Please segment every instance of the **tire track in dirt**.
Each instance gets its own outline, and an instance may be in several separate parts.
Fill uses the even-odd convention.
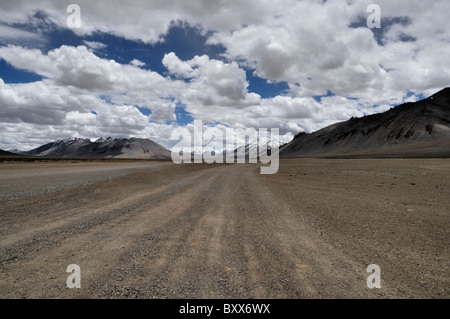
[[[171,165],[156,171],[144,169],[121,178],[73,188],[70,192],[62,191],[23,199],[19,202],[6,201],[0,210],[0,297],[12,298],[208,298],[381,298],[402,296],[401,289],[408,280],[408,272],[394,282],[383,284],[384,290],[369,290],[366,285],[367,277],[364,250],[368,247],[355,247],[336,242],[344,240],[340,233],[330,231],[336,216],[316,215],[339,199],[338,195],[330,196],[324,204],[320,200],[329,185],[317,191],[313,180],[308,198],[300,197],[292,185],[259,175],[259,165],[236,164],[232,165]],[[360,199],[357,193],[345,192],[350,198],[340,202],[339,218],[347,218],[345,209],[357,209],[376,204],[372,199]],[[82,289],[67,289],[65,268],[72,263],[80,265],[82,273]],[[386,255],[380,256],[399,269],[403,269],[402,261]],[[383,220],[380,216],[374,227],[380,227]],[[339,182],[331,178],[334,188],[339,187]],[[438,244],[439,236],[428,238]],[[372,247],[375,253],[383,253],[381,249]],[[445,255],[436,255],[445,262]],[[430,274],[441,274],[434,270]],[[440,277],[432,278],[438,282]]]
[[[284,263],[279,266],[288,271],[294,279],[295,285],[299,285],[301,292],[299,296],[309,298],[341,298],[349,295],[363,298],[374,297],[374,291],[367,290],[366,283],[367,274],[366,269],[367,265],[354,260],[352,257],[337,249],[322,232],[313,219],[306,217],[301,197],[296,202],[284,200],[276,196],[257,175],[253,174],[247,180],[260,204],[267,214],[264,218],[268,227],[273,232],[273,237],[267,244],[279,242],[273,249],[278,249]],[[377,297],[384,297],[381,293]]]
[[[133,194],[129,197],[99,208],[92,210],[83,206],[79,207],[76,216],[66,218],[65,223],[58,222],[54,223],[47,219],[48,226],[31,229],[29,233],[21,232],[20,236],[13,236],[1,241],[2,249],[0,254],[2,261],[0,274],[8,274],[18,267],[22,270],[20,277],[2,276],[2,285],[5,289],[0,289],[3,295],[5,291],[13,296],[26,296],[33,295],[58,296],[58,292],[63,285],[51,286],[51,281],[46,279],[56,279],[58,271],[64,270],[70,263],[82,263],[86,260],[86,268],[83,277],[89,280],[89,273],[96,273],[96,265],[109,263],[113,265],[119,251],[113,248],[124,248],[132,242],[128,240],[141,231],[146,231],[144,220],[138,216],[149,213],[154,208],[162,212],[168,210],[170,215],[171,204],[177,206],[180,200],[188,201],[196,194],[191,187],[199,181],[203,181],[207,170],[186,174],[183,179],[175,178],[170,184]],[[30,274],[45,275],[49,278],[34,278],[33,281],[43,283],[35,288],[26,285],[25,289],[21,289],[20,285],[30,280]],[[90,291],[85,289],[83,296],[89,297]],[[64,275],[59,277],[59,283],[64,283]],[[46,273],[40,273],[40,268],[46,268]],[[156,220],[160,221],[165,219],[157,215]],[[21,236],[26,238],[18,241]],[[53,264],[58,260],[58,265]],[[170,199],[176,196],[176,200]],[[129,178],[134,179],[134,175]]]

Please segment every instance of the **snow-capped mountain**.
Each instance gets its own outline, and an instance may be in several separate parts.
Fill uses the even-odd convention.
[[[10,149],[6,150],[6,151],[11,153],[16,154],[22,155],[26,153],[26,151],[23,151],[17,148],[14,148]]]
[[[234,151],[235,157],[236,158],[258,158],[260,152],[261,153],[268,152],[269,149],[269,151],[273,148],[279,148],[280,144],[280,141],[276,139],[272,140],[267,141],[269,142],[263,143],[255,142],[238,148]]]
[[[38,156],[65,157],[110,158],[129,158],[152,159],[170,159],[170,152],[160,145],[148,139],[132,138],[100,138],[92,142],[90,139],[85,139],[72,137],[70,138],[49,143],[27,152],[23,152],[22,154]]]

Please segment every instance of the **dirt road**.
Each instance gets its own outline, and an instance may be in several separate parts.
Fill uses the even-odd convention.
[[[274,175],[260,175],[258,166],[248,164],[210,165],[139,164],[135,166],[108,168],[108,164],[79,164],[80,174],[73,175],[74,163],[53,165],[67,165],[67,176],[62,172],[53,176],[46,174],[52,164],[1,164],[0,169],[0,293],[1,298],[391,298],[449,298],[449,288],[450,162],[446,160],[298,160],[282,160],[279,172]],[[381,270],[381,289],[369,289],[366,285],[368,264],[378,264]],[[81,267],[81,288],[68,289],[66,267],[75,263]],[[50,185],[53,177],[57,186],[36,193],[37,185]],[[84,176],[87,182],[73,181],[75,176]]]

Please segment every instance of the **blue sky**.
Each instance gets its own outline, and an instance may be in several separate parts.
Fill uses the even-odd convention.
[[[54,140],[75,136],[87,138],[132,136],[149,138],[169,148],[174,142],[170,140],[171,131],[180,126],[192,130],[193,119],[200,119],[211,126],[245,128],[279,128],[282,142],[287,142],[300,131],[310,132],[346,119],[381,112],[401,103],[421,99],[449,85],[450,28],[446,14],[450,8],[449,1],[433,0],[426,3],[400,0],[393,3],[387,0],[379,1],[381,28],[368,28],[367,23],[369,1],[324,1],[319,0],[255,1],[244,2],[231,0],[219,3],[201,0],[189,2],[177,0],[153,1],[132,5],[119,1],[97,2],[79,1],[81,23],[79,28],[70,28],[67,22],[67,4],[63,1],[18,1],[0,1],[0,149],[16,148],[29,149]]]
[[[105,59],[112,59],[123,64],[129,64],[134,58],[146,64],[141,68],[157,72],[163,75],[168,75],[168,70],[161,62],[167,52],[174,52],[181,60],[189,60],[197,56],[208,55],[210,59],[220,60],[224,62],[229,60],[224,56],[225,50],[224,46],[213,44],[207,44],[208,34],[202,34],[201,30],[186,23],[172,23],[167,32],[161,37],[163,41],[152,44],[144,43],[140,41],[129,40],[119,36],[97,32],[90,35],[76,35],[72,29],[61,29],[54,25],[50,25],[48,29],[41,33],[47,40],[41,52],[48,52],[63,45],[74,46],[86,45],[87,41],[104,44],[104,48],[92,48],[95,55]],[[248,67],[245,69],[247,79],[249,83],[248,90],[258,94],[264,98],[274,97],[281,94],[288,89],[288,83],[272,81],[258,77],[254,73],[254,69]],[[14,67],[4,60],[0,60],[1,75],[4,83],[25,83],[43,80],[41,75]],[[185,125],[192,122],[193,118],[184,108],[183,103],[176,106],[176,122],[180,125]],[[17,29],[32,31],[27,24],[14,24]],[[150,115],[152,110],[136,106],[143,115]],[[38,13],[38,17],[46,18],[44,13]]]

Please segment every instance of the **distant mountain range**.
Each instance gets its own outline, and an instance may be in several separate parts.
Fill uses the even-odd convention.
[[[312,133],[298,133],[292,141],[280,147],[280,156],[287,157],[450,157],[450,88],[446,88],[431,96],[418,102],[404,104],[394,107],[386,112],[357,118],[352,118],[347,121],[334,124]],[[162,159],[171,159],[171,152],[158,144],[148,139],[130,138],[109,138],[92,141],[88,139],[76,138],[71,138],[46,144],[30,151],[24,152],[15,149],[8,152],[0,150],[0,156],[10,156],[14,153],[24,155],[60,157],[113,158]],[[234,157],[252,158],[257,156],[258,144],[254,143],[234,150]]]
[[[260,146],[258,142],[256,142],[242,146],[239,147],[234,150],[234,158],[239,159],[248,159],[252,158],[254,159],[258,159],[260,153],[265,154],[271,149],[271,146],[277,147],[277,149],[280,145],[280,141],[276,139],[275,139],[267,141],[268,142],[264,144]],[[260,149],[261,146],[261,151]]]
[[[334,124],[312,133],[298,133],[291,142],[282,146],[280,150],[280,155],[286,157],[344,157],[348,156],[387,157],[450,157],[450,88],[446,88],[431,96],[421,101],[399,105],[383,113],[371,115],[360,118],[352,118],[347,121]]]
[[[24,152],[15,150],[15,154],[50,157],[68,157],[91,158],[124,158],[147,159],[170,159],[170,152],[160,145],[148,139],[132,138],[109,138],[100,138],[92,142],[90,139],[72,138],[57,141],[46,144],[32,150]]]
[[[5,151],[0,149],[0,156],[6,157],[9,156],[16,156],[17,154],[13,152]]]
[[[212,150],[208,150],[201,152],[191,152],[191,157],[192,159],[196,156],[204,158],[204,159],[222,155],[225,161],[226,156],[229,155],[235,159],[253,159],[258,160],[259,156],[259,152],[264,154],[268,153],[270,155],[271,146],[279,147],[280,143],[277,139],[269,140],[264,144],[261,145],[261,151],[260,146],[258,141],[238,147],[233,150],[225,150],[221,152],[217,153],[211,154]]]

